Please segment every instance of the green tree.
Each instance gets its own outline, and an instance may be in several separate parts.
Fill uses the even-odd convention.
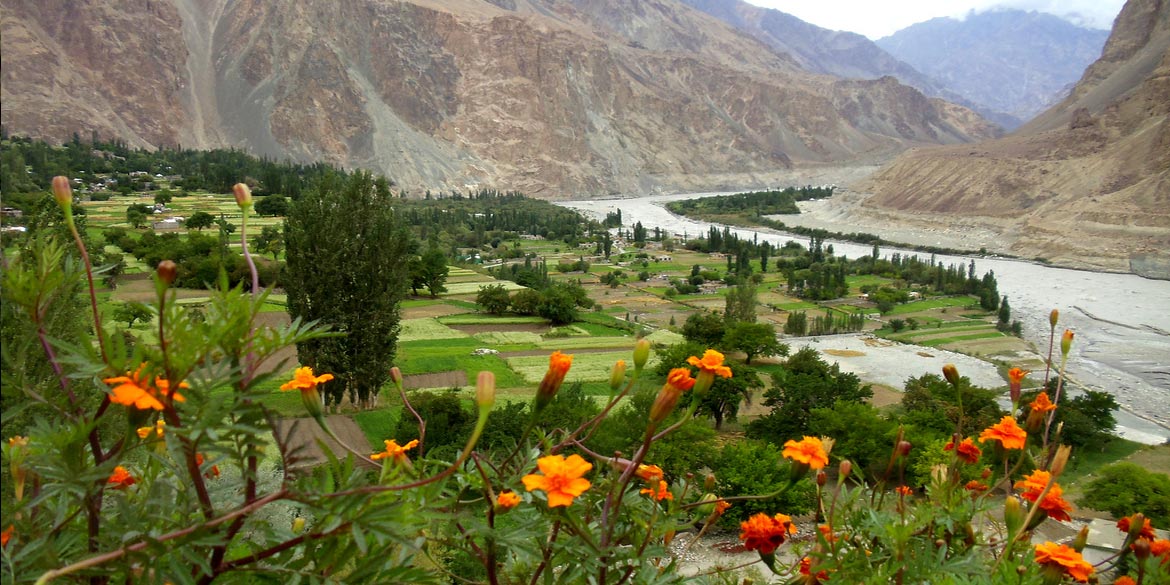
[[[480,287],[477,293],[476,302],[483,310],[491,314],[499,315],[507,311],[510,305],[510,299],[509,294],[505,287],[501,284],[494,284]]]
[[[280,227],[276,226],[264,226],[259,235],[254,238],[252,244],[254,251],[264,254],[271,254],[274,261],[277,260],[278,256],[284,249],[284,238]]]
[[[743,322],[737,322],[729,327],[724,338],[723,346],[729,349],[743,351],[746,355],[745,363],[750,364],[753,358],[757,356],[788,355],[788,346],[778,341],[774,326],[770,324],[762,324]]]
[[[960,376],[957,388],[935,373],[907,379],[901,404],[906,414],[904,422],[931,429],[945,436],[953,433],[959,420],[960,393],[962,408],[962,429],[965,434],[971,434],[999,422],[1004,413],[996,401],[997,394],[993,391],[971,385],[969,378]]]
[[[567,283],[556,282],[540,292],[540,299],[536,309],[537,314],[548,320],[555,325],[563,325],[571,323],[578,317],[576,296]]]
[[[291,207],[284,228],[286,239],[288,310],[294,318],[320,321],[344,335],[297,344],[300,362],[336,376],[336,381],[324,386],[327,403],[337,405],[346,391],[354,404],[367,405],[386,381],[396,353],[400,316],[400,303],[405,295],[407,258],[414,253],[415,244],[406,226],[394,215],[388,183],[383,179],[374,180],[369,173],[359,172],[345,178],[327,174]]]
[[[717,348],[721,347],[726,330],[725,323],[722,317],[714,313],[703,311],[691,313],[687,318],[682,328],[681,333],[688,341],[692,341],[706,348]]]
[[[795,336],[805,336],[808,330],[808,324],[807,313],[804,311],[797,311],[788,314],[784,329],[784,334]]]
[[[1123,462],[1103,467],[1098,473],[1098,477],[1089,483],[1083,495],[1078,501],[1079,505],[1111,513],[1118,518],[1140,512],[1150,519],[1154,526],[1160,528],[1170,527],[1170,475],[1149,471],[1133,463]]]
[[[132,207],[127,210],[126,215],[127,222],[133,227],[137,229],[143,227],[147,221],[147,214],[139,208]]]
[[[153,314],[146,306],[140,303],[128,302],[119,305],[114,312],[114,319],[121,322],[125,322],[128,328],[132,328],[135,322],[140,321],[148,322],[152,318]]]
[[[258,198],[254,205],[255,212],[262,216],[287,216],[289,208],[289,200],[282,195],[270,195],[260,198]]]
[[[210,227],[215,224],[215,217],[209,213],[202,211],[197,211],[187,218],[184,224],[187,229],[194,229],[201,231],[206,228]]]
[[[168,189],[161,189],[155,194],[153,199],[156,204],[161,204],[165,206],[170,203],[173,199],[173,193]]]
[[[757,319],[756,310],[757,291],[755,286],[748,284],[743,284],[729,288],[725,300],[725,309],[724,318],[730,324],[740,322],[755,323]]]
[[[449,271],[446,257],[441,250],[432,245],[421,257],[420,267],[422,280],[433,299],[446,290],[445,284]]]
[[[772,387],[765,392],[764,405],[772,409],[768,414],[752,422],[748,428],[748,437],[765,439],[777,444],[810,432],[811,412],[818,408],[830,408],[839,401],[860,402],[873,396],[869,385],[862,386],[856,374],[841,372],[837,364],[830,365],[822,359],[816,349],[806,346],[786,360],[783,371],[773,374]]]

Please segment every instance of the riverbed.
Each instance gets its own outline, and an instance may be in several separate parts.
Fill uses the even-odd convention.
[[[1057,335],[1069,327],[1076,335],[1067,370],[1068,378],[1082,387],[1112,393],[1124,410],[1118,413],[1118,433],[1145,443],[1170,442],[1170,281],[1149,280],[1132,274],[1102,273],[1053,267],[1031,262],[991,257],[975,257],[976,271],[979,276],[990,270],[995,272],[1000,293],[1008,297],[1015,317],[1024,324],[1024,337],[1045,354],[1049,337],[1048,313],[1054,308],[1061,311]],[[695,193],[558,203],[599,219],[620,208],[625,223],[638,222],[690,238],[705,234],[712,224],[673,215],[664,208],[666,202],[712,195],[717,193]],[[757,238],[779,245],[791,240],[807,244],[806,237],[759,229],[732,228],[740,237]],[[845,242],[832,242],[835,254],[853,257],[870,254],[873,247]],[[898,370],[905,361],[892,352],[878,364],[865,366],[871,373],[881,369]],[[882,255],[897,253],[927,258],[930,254],[888,247],[881,250]],[[967,264],[971,257],[938,255],[938,262]],[[837,231],[867,231],[865,225],[837,225]],[[820,184],[817,180],[793,184]],[[844,369],[849,358],[840,358]],[[820,181],[828,184],[829,173]]]

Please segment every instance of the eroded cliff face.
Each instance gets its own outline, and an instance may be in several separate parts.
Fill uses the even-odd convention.
[[[1038,256],[1066,264],[1116,270],[1147,272],[1147,266],[1166,265],[1170,257],[1170,4],[1153,0],[1130,0],[1118,18],[1101,60],[1089,68],[1069,98],[1011,136],[964,146],[918,149],[903,154],[863,186],[875,194],[865,203],[873,215],[904,214],[920,222],[943,224],[958,216],[982,222],[1002,232],[1002,250],[1029,256]],[[1170,278],[1170,273],[1153,273],[1149,275]]]
[[[3,62],[3,121],[8,131],[59,140],[93,131],[144,146],[242,147],[260,154],[374,169],[412,190],[493,186],[553,197],[760,185],[794,164],[884,159],[912,145],[954,144],[995,135],[997,129],[966,109],[926,97],[891,78],[847,81],[803,71],[790,56],[777,52],[712,17],[672,0],[414,0],[410,1],[142,0],[135,2],[2,0]]]

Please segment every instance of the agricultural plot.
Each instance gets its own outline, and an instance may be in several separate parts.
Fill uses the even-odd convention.
[[[614,364],[619,360],[625,360],[628,364],[632,357],[632,348],[620,351],[574,354],[572,366],[565,378],[567,383],[580,382],[599,382],[608,380]],[[507,363],[517,375],[529,384],[538,384],[548,369],[549,360],[547,354],[538,356],[524,356],[508,358]],[[652,368],[658,359],[653,353],[646,367]]]
[[[434,318],[421,318],[419,319],[406,319],[401,322],[401,329],[399,335],[399,342],[405,342],[427,340],[452,339],[465,338],[469,335],[446,326]]]
[[[489,279],[467,282],[449,282],[445,285],[448,290],[441,296],[477,294],[481,287],[497,284],[501,285],[510,292],[527,288],[512,281],[497,281]]]
[[[524,324],[545,324],[546,320],[539,316],[505,315],[499,316],[495,315],[472,313],[466,313],[438,318],[440,322],[446,325],[501,325]]]
[[[489,331],[474,334],[473,337],[485,345],[490,346],[536,346],[544,340],[541,335],[533,332],[519,331]]]

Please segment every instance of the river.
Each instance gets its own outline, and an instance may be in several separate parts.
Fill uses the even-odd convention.
[[[1061,311],[1057,335],[1067,327],[1077,334],[1066,371],[1070,379],[1088,388],[1111,392],[1123,409],[1117,413],[1119,435],[1145,443],[1154,444],[1170,441],[1170,281],[1149,280],[1135,275],[1074,270],[1009,259],[976,257],[976,271],[979,276],[990,270],[996,275],[999,292],[1008,297],[1013,317],[1024,324],[1024,337],[1046,352],[1049,330],[1048,317],[1052,308]],[[697,193],[583,201],[568,201],[557,203],[602,220],[608,212],[620,210],[627,226],[639,221],[648,228],[655,227],[692,238],[705,234],[711,224],[673,215],[664,208],[665,202],[711,195],[715,193]],[[779,245],[791,240],[807,245],[807,237],[755,229],[732,228],[740,237],[757,238]],[[855,257],[871,254],[872,246],[832,241],[835,254]],[[900,253],[928,258],[929,254],[884,246],[882,254]],[[968,264],[970,257],[937,255],[938,262]],[[840,231],[866,231],[863,225],[841,225]]]

